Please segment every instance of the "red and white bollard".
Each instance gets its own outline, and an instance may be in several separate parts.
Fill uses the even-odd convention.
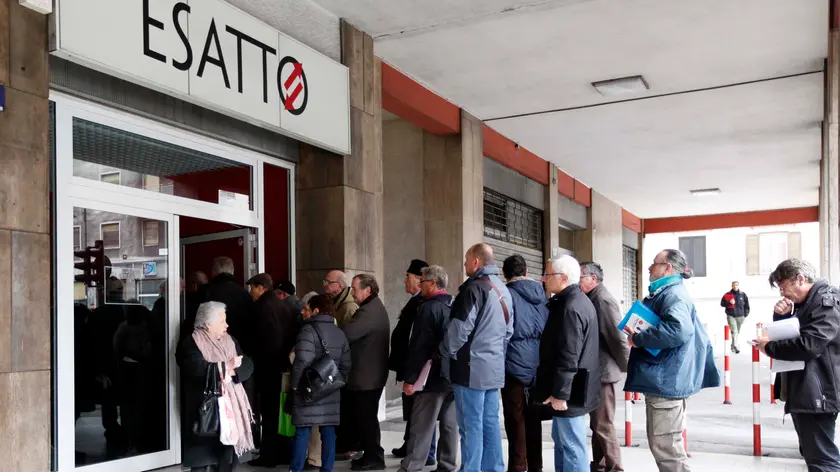
[[[753,377],[753,433],[754,447],[753,456],[761,456],[761,434],[760,401],[760,352],[757,346],[753,346],[752,379]],[[761,324],[757,322],[757,338],[761,338]]]
[[[641,399],[640,393],[636,392],[634,394],[634,400],[636,401],[640,401]]]
[[[625,447],[632,447],[632,394],[629,392],[625,392]]]
[[[725,350],[724,357],[724,397],[725,395],[724,404],[727,405],[731,405],[731,376],[730,357],[732,344],[730,326],[725,324],[724,335],[725,344],[724,349]]]
[[[774,390],[775,382],[775,374],[772,370],[773,366],[773,360],[774,359],[770,358],[770,370],[771,368],[770,377],[770,403],[776,405],[777,401],[775,397],[775,388]]]

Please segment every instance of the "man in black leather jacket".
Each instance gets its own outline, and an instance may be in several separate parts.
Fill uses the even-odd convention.
[[[807,262],[797,259],[790,259],[781,263],[768,279],[772,286],[778,287],[783,298],[774,306],[775,318],[784,317],[789,314],[798,318],[800,323],[800,334],[797,338],[781,341],[759,340],[759,348],[771,358],[790,361],[804,361],[805,369],[782,373],[782,399],[785,403],[785,412],[791,414],[799,439],[801,450],[809,470],[813,472],[840,472],[840,452],[834,441],[836,419],[840,408],[840,292],[823,280],[817,280],[814,268]]]

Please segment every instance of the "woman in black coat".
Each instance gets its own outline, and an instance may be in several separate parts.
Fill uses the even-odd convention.
[[[337,391],[317,401],[307,402],[303,399],[301,380],[306,369],[312,365],[324,352],[322,341],[326,344],[330,355],[345,380],[348,376],[351,365],[351,357],[349,344],[342,330],[337,327],[333,318],[334,306],[330,298],[324,295],[319,295],[312,298],[309,302],[313,315],[304,321],[297,337],[294,362],[292,367],[291,384],[293,388],[291,409],[292,421],[296,428],[295,441],[290,471],[295,472],[302,472],[307,454],[307,447],[313,426],[318,426],[322,442],[321,461],[321,471],[332,471],[335,459],[335,428],[340,422],[341,391]],[[285,410],[289,411],[288,404]]]
[[[193,472],[230,472],[236,469],[236,465],[247,460],[249,455],[237,456],[234,446],[223,445],[218,437],[204,437],[195,435],[192,430],[194,423],[198,416],[199,407],[204,397],[205,380],[208,369],[212,369],[212,375],[219,376],[218,364],[206,361],[193,336],[185,336],[180,340],[176,353],[176,359],[180,368],[182,387],[182,459],[183,465],[190,467]],[[205,329],[211,332],[221,330],[224,336],[230,336],[225,333],[226,329],[224,304],[217,302],[207,302],[199,307],[195,322],[195,330]],[[235,346],[236,358],[224,364],[227,371],[227,365],[240,365],[233,369],[232,382],[239,385],[252,376],[254,368],[251,359],[242,355],[242,350],[237,339],[232,339]]]

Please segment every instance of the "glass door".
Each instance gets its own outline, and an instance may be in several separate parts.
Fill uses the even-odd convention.
[[[175,373],[173,340],[177,338],[180,290],[177,224],[173,215],[124,207],[112,204],[70,198],[61,205],[66,208],[57,221],[61,238],[57,244],[59,315],[58,325],[59,361],[58,403],[60,445],[74,444],[72,448],[60,447],[59,470],[111,471],[116,470],[148,470],[179,462],[180,455],[179,426],[176,404],[178,382]]]

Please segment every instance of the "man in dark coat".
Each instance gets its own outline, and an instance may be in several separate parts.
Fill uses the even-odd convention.
[[[622,472],[621,455],[614,424],[616,402],[615,387],[627,371],[628,360],[630,351],[625,334],[616,328],[623,318],[617,301],[603,284],[604,277],[603,270],[599,264],[592,262],[583,262],[581,266],[580,288],[589,298],[596,310],[600,340],[599,352],[601,373],[601,404],[590,416],[590,428],[592,432],[592,448],[593,462],[591,466],[592,471]]]
[[[389,369],[396,373],[396,380],[400,382],[404,381],[405,364],[409,356],[409,342],[416,314],[423,300],[420,282],[423,268],[429,267],[425,261],[416,259],[411,261],[404,280],[405,292],[412,296],[401,311],[396,325],[391,336],[391,351],[389,359]],[[403,446],[391,450],[394,456],[400,458],[407,457],[407,443],[411,426],[411,410],[414,398],[403,393],[402,397],[403,411],[403,418],[406,422]],[[427,465],[434,465],[435,457],[435,433],[433,430]]]
[[[749,300],[746,294],[740,290],[740,286],[738,281],[732,281],[731,290],[722,297],[720,305],[725,308],[728,323],[730,327],[732,343],[731,350],[736,353],[740,353],[738,342],[738,336],[744,320],[749,314],[750,310]]]
[[[288,463],[291,457],[291,443],[289,438],[278,435],[280,403],[283,373],[291,370],[289,355],[294,348],[298,325],[297,318],[273,292],[271,276],[263,273],[255,276],[247,282],[251,296],[255,303],[255,311],[253,315],[255,375],[261,420],[261,428],[262,444],[259,458],[248,464],[253,466],[274,467],[282,463]]]
[[[278,299],[282,301],[288,308],[292,312],[299,316],[301,313],[303,308],[303,304],[300,299],[296,296],[296,287],[290,280],[282,280],[275,285],[275,293]]]
[[[404,376],[403,392],[409,398],[413,398],[407,455],[401,464],[400,472],[420,472],[428,460],[430,444],[433,440],[436,423],[440,422],[441,438],[440,461],[436,470],[440,472],[453,472],[456,467],[459,437],[453,391],[450,384],[441,374],[441,363],[439,347],[443,340],[454,298],[446,292],[449,277],[440,265],[422,268],[422,296],[424,300],[416,315],[408,346],[408,353],[403,372]]]
[[[829,285],[826,280],[816,280],[816,272],[810,264],[799,259],[788,259],[780,264],[769,278],[771,285],[778,287],[783,298],[773,307],[778,318],[791,314],[799,319],[800,327],[798,338],[779,341],[759,340],[759,348],[773,359],[792,361],[804,361],[805,369],[782,373],[782,399],[785,403],[785,413],[790,413],[799,439],[802,454],[810,471],[840,472],[840,452],[834,440],[835,427],[837,415],[840,410],[840,391],[837,387],[840,376],[840,290]]]
[[[507,281],[507,286],[513,301],[514,317],[514,330],[507,349],[505,364],[505,385],[502,389],[502,397],[505,428],[509,444],[509,472],[537,471],[542,469],[542,430],[540,418],[527,404],[527,389],[534,386],[539,360],[539,351],[540,339],[548,316],[547,299],[543,285],[528,278],[526,261],[519,254],[507,258],[503,264],[503,272]]]
[[[589,462],[586,446],[586,415],[599,406],[601,381],[599,351],[599,338],[597,314],[591,302],[579,288],[580,274],[580,265],[573,257],[565,255],[551,260],[547,264],[544,279],[548,293],[556,293],[549,302],[549,317],[541,339],[537,384],[534,400],[550,406],[550,413],[553,417],[552,434],[555,445],[555,469],[564,472],[586,470]]]
[[[379,297],[379,287],[375,278],[367,274],[361,274],[352,279],[352,295],[359,308],[342,328],[348,340],[351,350],[352,365],[348,381],[342,395],[342,417],[339,440],[357,437],[365,454],[351,463],[351,470],[384,470],[385,466],[378,415],[379,400],[388,377],[388,363],[390,332],[390,323],[386,308]]]
[[[243,350],[249,357],[253,352],[253,333],[250,321],[254,308],[254,303],[249,293],[239,281],[234,277],[234,262],[228,257],[218,257],[213,260],[212,279],[205,287],[206,301],[216,301],[224,303],[226,307],[228,330],[231,336],[239,340]]]

